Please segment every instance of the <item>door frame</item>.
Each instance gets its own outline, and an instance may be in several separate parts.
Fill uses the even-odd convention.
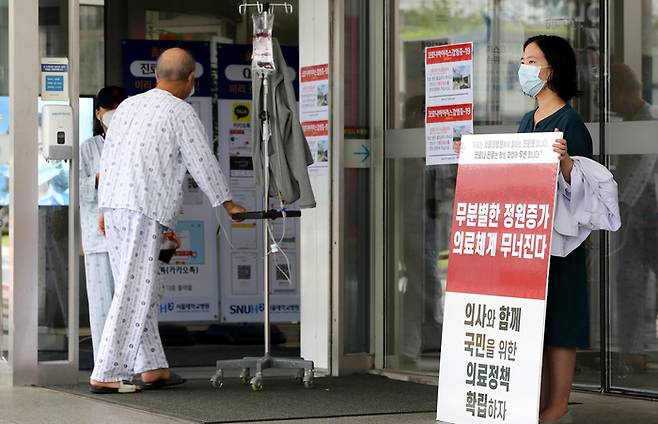
[[[35,263],[38,259],[39,237],[37,167],[38,143],[37,97],[39,93],[40,73],[39,42],[39,0],[9,0],[9,70],[10,120],[10,213],[9,218],[10,238],[9,261],[9,313],[8,362],[0,367],[0,384],[18,386],[27,385],[76,384],[78,379],[79,346],[79,258],[80,234],[78,212],[78,174],[79,58],[79,0],[67,0],[68,25],[69,96],[73,112],[73,156],[70,162],[68,221],[68,347],[67,360],[38,362],[38,317],[39,271]]]

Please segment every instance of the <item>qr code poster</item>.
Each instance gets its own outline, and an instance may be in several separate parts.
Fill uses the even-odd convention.
[[[460,156],[454,207],[442,343],[437,410],[437,421],[455,424],[476,423],[529,423],[538,421],[545,310],[552,228],[558,172],[558,157],[552,150],[552,145],[561,133],[542,133],[493,135],[465,135]]]

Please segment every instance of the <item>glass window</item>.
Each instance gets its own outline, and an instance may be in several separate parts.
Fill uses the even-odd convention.
[[[609,249],[610,303],[610,318],[611,382],[613,387],[634,390],[658,392],[658,180],[658,146],[656,135],[658,128],[658,8],[658,1],[612,1],[610,14],[612,39],[609,75],[609,103],[607,108],[606,143],[610,166],[618,183],[622,225],[620,231],[611,235]]]
[[[456,169],[455,165],[426,166],[424,140],[424,47],[470,41],[474,43],[474,116],[475,132],[515,132],[522,114],[534,108],[533,101],[522,94],[516,77],[525,39],[535,34],[556,34],[568,39],[577,53],[580,88],[584,94],[572,103],[585,121],[591,123],[599,121],[599,50],[600,26],[599,1],[457,0],[399,0],[388,2],[387,82],[386,191],[387,241],[386,367],[414,371],[436,373],[438,369],[443,315],[443,295],[446,284]],[[598,239],[594,236],[588,240],[591,347],[580,353],[577,380],[582,383],[598,385],[600,381],[598,358],[599,344],[599,304]]]
[[[9,227],[8,223],[9,207],[9,166],[10,158],[8,154],[11,150],[11,140],[9,132],[9,60],[8,0],[0,0],[0,194],[0,320],[0,374],[9,359],[9,332],[11,327],[9,321],[9,303],[11,294],[9,284]]]
[[[41,154],[43,140],[39,130],[39,138],[40,151],[36,159],[38,163],[39,205],[39,242],[38,247],[39,311],[38,315],[39,335],[38,343],[39,361],[68,360],[68,310],[69,276],[68,263],[70,254],[69,249],[69,174],[70,162],[58,161],[47,162]],[[39,22],[40,44],[39,57],[68,57],[68,2],[64,0],[51,1],[39,0]],[[43,103],[39,98],[38,112],[41,116]]]
[[[104,84],[105,73],[104,22],[104,7],[98,6],[80,5],[80,94],[94,96]]]
[[[196,1],[188,2],[125,2],[107,1],[105,9],[107,25],[105,32],[106,83],[123,86],[122,40],[165,40],[210,42],[213,108],[216,104],[216,43],[252,44],[252,20],[250,14],[240,15],[238,11],[239,2]],[[234,325],[217,322],[200,322],[192,324],[181,322],[160,324],[161,335],[170,366],[203,366],[214,365],[217,360],[249,356],[259,356],[263,351],[262,345],[263,341],[262,324],[256,323]],[[294,357],[299,356],[299,344],[300,324],[296,323],[276,323],[271,334],[273,343],[272,352],[273,356]],[[298,0],[292,0],[294,14],[287,15],[278,8],[274,21],[273,33],[282,46],[298,46]],[[81,343],[80,368],[92,368],[92,348],[90,340]],[[218,133],[217,109],[201,117],[214,130],[207,135],[215,138]]]
[[[343,240],[343,272],[345,311],[345,322],[349,323],[344,332],[345,339],[344,346],[345,353],[370,353],[370,347],[370,188],[370,168],[349,168],[345,167],[344,172],[344,189],[342,203],[344,207]],[[369,30],[368,21],[369,1],[347,0],[345,4],[345,66],[344,131],[345,143],[357,143],[367,150],[369,135],[369,64],[367,51]]]
[[[532,100],[519,95],[517,72],[524,42],[528,37],[538,34],[556,34],[568,39],[576,51],[580,70],[580,87],[584,95],[573,102],[584,120],[590,122],[598,120],[598,81],[595,77],[598,73],[599,14],[597,1],[461,0],[401,0],[391,3],[391,25],[396,26],[389,41],[390,56],[393,60],[389,83],[391,102],[389,128],[419,128],[424,126],[422,109],[424,105],[424,49],[429,46],[472,41],[474,45],[474,108],[476,125],[516,125],[521,116],[533,107]]]

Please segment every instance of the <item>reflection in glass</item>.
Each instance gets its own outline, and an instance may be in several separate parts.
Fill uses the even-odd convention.
[[[388,122],[391,128],[422,128],[422,121],[404,119],[418,113],[417,104],[425,99],[423,61],[424,49],[429,46],[473,41],[474,45],[474,70],[473,74],[475,125],[515,125],[524,112],[532,108],[532,100],[519,98],[517,75],[523,41],[533,34],[553,34],[566,38],[576,51],[580,74],[579,84],[584,95],[575,102],[575,107],[586,122],[598,121],[599,5],[597,1],[566,1],[532,2],[525,0],[503,0],[435,1],[400,0],[391,4],[392,22],[398,22],[399,27],[391,32],[395,37],[390,46],[395,69],[390,82],[393,97],[392,112]]]
[[[80,5],[80,95],[94,95],[104,84],[105,55],[104,42],[104,7],[100,6]]]
[[[611,136],[607,139],[608,149],[616,154],[609,156],[611,168],[619,185],[619,199],[622,216],[622,229],[611,238],[609,252],[611,287],[610,305],[611,316],[610,341],[612,386],[626,389],[658,392],[658,148],[655,134],[658,129],[657,83],[658,43],[656,39],[658,24],[658,4],[654,2],[626,2],[615,2],[612,12],[613,16],[638,16],[642,21],[627,25],[628,19],[614,19],[616,36],[612,43],[616,47],[611,61],[609,87],[610,93],[608,134],[624,134],[623,138]],[[633,40],[642,40],[640,46]]]
[[[37,158],[38,164],[39,205],[38,210],[39,239],[37,260],[39,288],[38,305],[38,323],[39,327],[38,348],[40,361],[64,360],[68,359],[68,314],[69,272],[68,267],[69,253],[69,172],[70,162],[56,161],[46,162],[40,152]],[[68,57],[68,2],[64,0],[51,1],[39,0],[40,57]],[[43,143],[40,127],[39,136],[35,143],[39,143],[40,151]],[[44,102],[40,101],[38,111],[39,115]]]
[[[345,322],[349,323],[345,330],[344,353],[370,353],[370,347],[370,202],[370,168],[344,168],[344,208],[343,252],[344,263],[343,272],[345,308]],[[369,64],[367,59],[368,33],[368,1],[348,0],[345,3],[345,101],[345,124],[344,133],[346,139],[363,141],[363,145],[367,146],[369,135]]]
[[[9,280],[9,227],[8,223],[9,207],[9,177],[8,166],[10,158],[7,153],[11,151],[11,141],[9,131],[9,60],[8,51],[9,47],[8,18],[8,0],[0,0],[0,370],[9,359],[8,342],[10,325],[9,320],[9,303],[10,299]]]

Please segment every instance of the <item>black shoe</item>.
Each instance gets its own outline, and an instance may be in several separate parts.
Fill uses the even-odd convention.
[[[140,387],[144,390],[153,390],[165,388],[184,384],[187,380],[183,378],[179,375],[171,371],[169,378],[164,379],[159,379],[149,383],[145,383],[141,378],[135,379],[134,384]]]

